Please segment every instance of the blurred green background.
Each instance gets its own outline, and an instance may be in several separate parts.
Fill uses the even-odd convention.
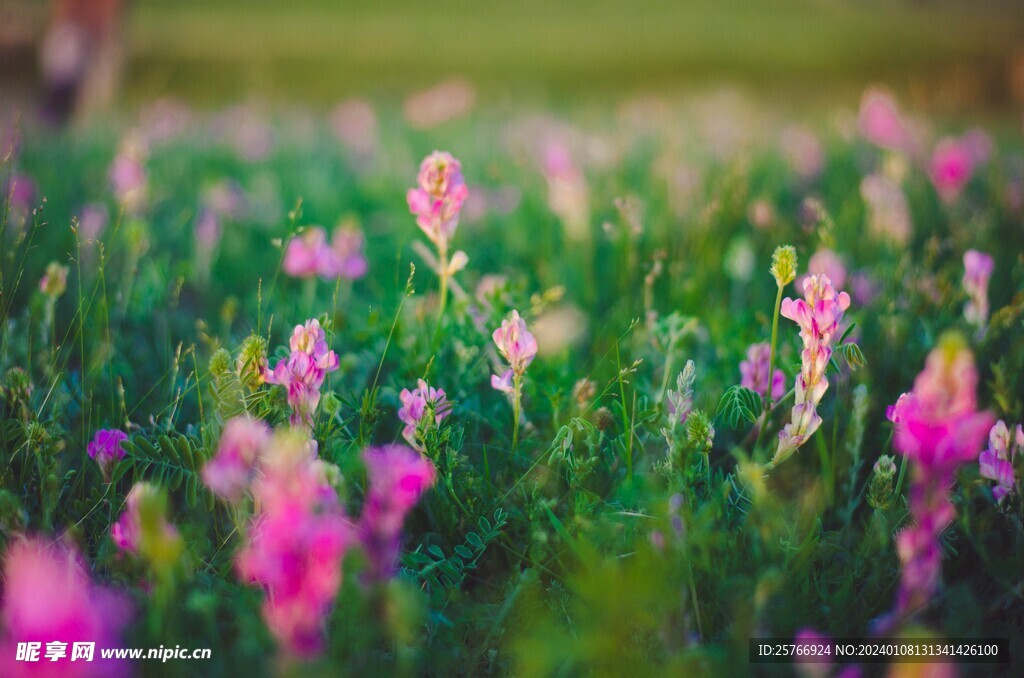
[[[878,80],[932,102],[954,106],[1008,106],[1024,97],[1024,7],[1019,0],[930,1],[888,0],[493,0],[375,1],[367,0],[141,0],[129,4],[127,72],[122,94],[130,103],[172,93],[194,102],[215,104],[248,96],[329,104],[346,95],[399,96],[455,75],[468,78],[483,97],[535,97],[553,99],[650,90],[669,92],[703,83],[724,81],[794,97],[862,86]],[[45,19],[46,3],[39,0],[3,0],[5,81],[29,79],[33,68],[30,42]]]

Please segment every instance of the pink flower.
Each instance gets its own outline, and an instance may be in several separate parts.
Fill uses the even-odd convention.
[[[341,103],[332,112],[330,121],[333,132],[344,145],[355,154],[361,156],[370,156],[377,146],[378,123],[373,106],[368,102],[360,99],[353,99]]]
[[[354,227],[337,227],[334,232],[331,246],[320,272],[323,277],[328,278],[340,277],[345,279],[354,280],[362,277],[366,274],[368,267],[367,260],[364,253],[365,238],[362,232]]]
[[[963,286],[969,297],[964,309],[964,315],[967,322],[981,329],[985,326],[989,313],[988,290],[989,281],[994,269],[994,261],[991,255],[972,249],[965,252],[963,260],[965,270],[962,281]]]
[[[772,461],[774,467],[793,454],[820,426],[822,420],[815,409],[829,386],[825,374],[832,352],[831,344],[844,313],[851,303],[847,292],[837,292],[827,275],[811,275],[803,280],[805,299],[784,299],[781,305],[781,315],[797,323],[800,327],[800,333],[803,344],[801,371],[795,382],[795,400],[791,420],[779,434],[779,445]]]
[[[589,192],[584,174],[575,164],[568,146],[561,141],[555,140],[548,143],[544,149],[542,161],[542,169],[548,185],[548,201],[550,209],[564,224],[568,235],[574,239],[579,240],[587,238],[589,229]]]
[[[145,540],[149,540],[151,550],[160,550],[156,542],[165,540],[176,541],[180,539],[176,528],[167,522],[162,515],[156,516],[157,522],[153,524],[146,522],[147,510],[146,506],[159,499],[160,490],[154,485],[147,483],[135,483],[126,498],[125,509],[118,521],[111,526],[111,538],[120,550],[137,555],[139,554]]]
[[[101,234],[106,226],[109,219],[109,213],[106,207],[101,204],[87,204],[82,207],[78,215],[78,220],[80,232],[83,240],[90,241],[97,239]]]
[[[110,185],[115,197],[119,203],[133,210],[142,205],[147,182],[147,173],[142,160],[145,150],[129,139],[114,160],[111,167],[109,175]]]
[[[829,249],[820,249],[813,254],[808,261],[808,274],[797,279],[796,284],[798,288],[802,287],[805,279],[812,275],[826,276],[835,288],[844,288],[847,277],[847,272],[841,258],[833,251]]]
[[[866,91],[861,101],[858,117],[858,126],[861,134],[869,142],[882,148],[897,150],[908,150],[913,141],[909,127],[902,117],[896,102],[890,93],[877,88],[871,88]]]
[[[812,180],[820,174],[825,164],[825,156],[823,147],[817,136],[809,129],[799,126],[792,126],[783,130],[779,138],[781,152],[791,169],[804,180]]]
[[[416,439],[416,433],[422,419],[428,411],[432,411],[434,424],[437,425],[451,413],[452,405],[448,402],[445,392],[441,389],[436,389],[428,385],[424,379],[418,379],[417,388],[411,391],[403,389],[400,394],[400,398],[402,405],[398,412],[399,419],[407,425],[403,428],[403,437],[414,447],[418,447]]]
[[[1013,463],[1017,454],[1024,450],[1024,428],[1018,424],[1015,430],[1015,437],[1011,440],[1011,432],[1003,420],[998,420],[989,432],[989,447],[978,456],[980,476],[995,481],[996,485],[993,489],[993,495],[998,503],[1002,503],[1005,498],[1016,490],[1015,470]]]
[[[932,182],[941,199],[947,203],[955,201],[970,179],[975,166],[974,153],[971,147],[961,139],[947,137],[939,141],[933,152],[929,165],[928,172]]]
[[[902,245],[907,243],[912,233],[912,222],[908,202],[902,188],[885,174],[875,173],[864,178],[860,185],[860,193],[868,208],[868,219],[869,227],[873,234],[887,238],[896,244]]]
[[[312,427],[312,418],[320,399],[320,389],[327,374],[338,369],[339,361],[337,354],[328,347],[325,333],[317,320],[313,319],[295,327],[290,341],[291,353],[287,359],[280,360],[273,370],[265,369],[265,379],[267,383],[284,386],[287,390],[288,401],[293,411],[291,425]]]
[[[897,551],[902,565],[901,582],[894,613],[883,622],[890,626],[930,601],[938,586],[941,573],[941,553],[938,543],[939,534],[956,515],[947,491],[958,464],[975,459],[992,422],[991,414],[977,410],[976,396],[977,374],[972,356],[961,338],[948,335],[928,356],[924,370],[916,377],[913,392],[903,395],[886,414],[896,427],[895,448],[914,462],[908,499],[908,504],[914,523],[897,536]]]
[[[309,658],[321,653],[324,643],[324,628],[342,581],[342,560],[352,541],[352,530],[332,486],[328,483],[324,464],[310,455],[306,441],[293,433],[284,433],[274,438],[263,466],[263,475],[254,485],[255,504],[260,508],[248,527],[245,545],[236,556],[236,567],[242,581],[260,585],[266,594],[261,610],[264,621],[281,648],[288,654],[300,658]]]
[[[748,388],[763,396],[768,394],[770,347],[769,343],[757,343],[748,347],[747,358],[738,365],[741,373],[741,386]],[[784,371],[776,370],[771,380],[771,398],[775,401],[779,400],[785,393],[786,388]]]
[[[513,369],[508,369],[500,375],[491,375],[491,385],[494,389],[507,394],[514,394],[515,390],[513,382]]]
[[[525,322],[516,310],[513,310],[511,318],[502,321],[502,326],[494,331],[492,337],[501,355],[508,363],[515,375],[522,375],[533,360],[538,350],[537,343],[533,335],[527,330]]]
[[[235,502],[240,500],[249,487],[255,475],[260,457],[270,440],[271,434],[270,428],[262,421],[243,415],[234,418],[227,422],[221,436],[216,455],[203,467],[202,476],[205,483],[214,493],[229,502]]]
[[[19,226],[23,225],[34,208],[34,204],[38,195],[38,190],[34,181],[26,175],[13,173],[6,182],[3,196],[0,196],[0,205],[7,203],[9,207],[9,218],[11,222]],[[0,150],[1,156],[4,150]]]
[[[131,605],[127,597],[93,583],[77,550],[62,543],[34,537],[11,542],[4,561],[4,597],[1,611],[3,631],[0,642],[0,673],[9,676],[50,675],[71,676],[128,676],[131,667],[127,661],[100,658],[99,648],[121,647],[122,633],[131,616]],[[41,643],[39,664],[16,660],[17,643]],[[95,643],[94,661],[71,661],[73,646],[76,642]],[[54,662],[45,659],[45,647],[52,642],[66,643],[67,655]]]
[[[449,153],[436,151],[422,161],[417,179],[418,187],[408,190],[407,200],[410,211],[417,217],[417,224],[434,244],[440,249],[445,249],[458,224],[459,214],[468,195],[468,191],[461,172],[461,164]]]
[[[95,433],[93,441],[88,444],[87,449],[88,456],[97,462],[105,478],[109,478],[109,474],[116,462],[123,458],[126,453],[120,444],[129,438],[126,433],[116,429],[101,429]]]
[[[367,496],[360,522],[360,534],[370,560],[368,576],[371,581],[379,581],[391,577],[395,571],[400,548],[401,530],[407,514],[436,481],[436,472],[432,463],[414,450],[400,445],[390,445],[382,447],[368,448],[362,455],[367,469],[368,481]]]
[[[323,228],[317,226],[306,229],[300,236],[292,237],[288,243],[282,265],[283,272],[294,277],[313,277],[321,273],[324,267],[324,262],[329,256],[329,249],[326,242],[326,234]]]

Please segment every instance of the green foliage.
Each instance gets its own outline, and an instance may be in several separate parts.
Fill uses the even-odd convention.
[[[762,410],[762,398],[755,391],[735,384],[726,390],[719,401],[716,416],[727,424],[730,428],[737,429],[745,422],[754,423],[760,415]]]

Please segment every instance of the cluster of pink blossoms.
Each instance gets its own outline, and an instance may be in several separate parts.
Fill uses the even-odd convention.
[[[462,175],[460,162],[447,152],[436,151],[422,161],[417,179],[418,186],[408,190],[407,200],[410,211],[415,215],[417,224],[439,251],[446,251],[448,243],[453,236],[458,225],[459,215],[469,192]]]
[[[940,198],[947,203],[955,201],[969,182],[976,168],[985,163],[991,153],[991,142],[985,133],[979,130],[969,132],[959,138],[947,137],[940,140],[934,148],[928,167],[928,174]]]
[[[851,302],[847,292],[837,292],[826,275],[811,275],[803,281],[805,299],[783,299],[781,306],[781,315],[797,323],[800,327],[800,335],[803,343],[801,370],[795,382],[795,400],[791,421],[780,433],[778,447],[771,463],[775,467],[794,453],[820,426],[821,418],[816,409],[828,387],[826,372],[832,353],[832,341],[844,314]]]
[[[501,326],[493,332],[492,337],[501,355],[507,362],[510,367],[500,376],[492,374],[491,381],[492,387],[500,391],[511,394],[515,393],[515,383],[524,373],[537,354],[538,346],[535,338],[527,329],[525,321],[520,317],[518,311],[513,310],[511,318],[502,321]]]
[[[741,386],[748,388],[763,396],[768,396],[770,380],[771,399],[777,402],[785,393],[786,382],[784,372],[778,368],[769,380],[770,345],[766,343],[755,343],[748,348],[747,359],[740,362],[739,368],[741,375]]]
[[[87,452],[90,458],[94,459],[99,466],[104,478],[109,479],[111,470],[116,463],[126,455],[125,451],[121,445],[128,437],[125,432],[115,429],[101,429],[96,432],[93,440],[87,445]]]
[[[903,116],[894,97],[887,91],[877,88],[870,88],[865,92],[861,101],[858,116],[858,128],[864,138],[878,147],[891,150],[907,151],[912,148],[914,140],[910,126]]]
[[[206,485],[217,495],[226,501],[233,503],[239,501],[252,483],[260,461],[271,439],[271,431],[268,425],[262,421],[246,416],[239,416],[228,421],[223,430],[216,454],[202,469],[202,477]]]
[[[324,623],[331,610],[341,584],[343,557],[354,539],[351,526],[328,479],[326,465],[311,455],[306,441],[293,431],[275,436],[270,452],[262,461],[262,476],[253,484],[253,494],[259,510],[248,527],[246,544],[236,556],[236,569],[245,582],[259,585],[266,591],[261,613],[269,630],[287,654],[301,658],[313,656],[322,650],[324,639]]]
[[[430,411],[433,415],[433,422],[436,426],[451,413],[452,405],[448,401],[444,390],[431,387],[424,379],[418,379],[416,388],[411,391],[404,388],[399,395],[402,405],[398,412],[398,417],[405,424],[402,434],[412,447],[419,449],[417,438],[417,430],[423,417]]]
[[[62,543],[36,537],[11,541],[4,562],[4,594],[1,613],[3,630],[0,636],[0,674],[10,676],[37,675],[86,676],[121,676],[130,674],[130,665],[124,660],[102,659],[97,648],[120,647],[123,629],[131,618],[131,605],[126,597],[93,583],[78,552]],[[38,662],[17,661],[17,646],[22,643],[39,643]],[[94,654],[88,662],[79,657],[72,661],[76,643],[94,643]],[[64,643],[64,655],[53,661],[44,656],[48,645],[56,642]]]
[[[977,411],[976,392],[978,376],[972,355],[960,338],[947,336],[928,356],[924,370],[917,376],[912,392],[901,395],[896,404],[887,410],[887,417],[895,424],[895,448],[914,462],[907,502],[914,522],[897,536],[897,551],[902,567],[901,582],[894,615],[881,623],[883,630],[930,601],[938,585],[941,569],[941,552],[938,541],[942,531],[956,514],[947,494],[957,466],[976,458],[993,419],[989,412]]]
[[[311,428],[313,424],[313,416],[320,399],[320,389],[327,374],[338,369],[339,361],[337,354],[328,348],[325,332],[315,318],[295,327],[290,342],[291,354],[287,359],[281,360],[273,370],[267,368],[265,372],[265,382],[286,387],[289,404],[293,411],[291,422],[293,426],[304,426]]]
[[[317,226],[306,229],[300,236],[293,237],[287,244],[282,267],[289,276],[311,278],[317,275],[327,280],[339,277],[352,280],[360,278],[366,274],[368,266],[364,253],[365,239],[361,231],[351,227],[339,227],[334,231],[332,241],[328,244],[326,233],[323,228]]]
[[[406,516],[419,500],[425,491],[434,485],[437,474],[432,463],[415,450],[398,444],[366,449],[363,455],[368,477],[368,492],[359,525],[359,534],[369,559],[367,576],[370,581],[380,581],[391,577],[395,572],[401,544],[401,530]]]
[[[997,483],[992,491],[994,499],[1000,504],[1016,491],[1017,487],[1014,465],[1017,455],[1024,452],[1024,427],[1018,423],[1012,434],[1004,421],[998,420],[989,432],[989,447],[980,454],[978,459],[980,475]]]
[[[962,282],[964,289],[970,298],[964,308],[964,316],[968,323],[980,329],[984,328],[989,313],[988,290],[989,281],[994,269],[994,261],[992,257],[985,253],[973,249],[965,252],[963,259],[964,271]]]

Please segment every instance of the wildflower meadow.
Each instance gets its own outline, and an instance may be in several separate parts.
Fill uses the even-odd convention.
[[[22,115],[2,120],[0,243],[0,675],[715,675],[888,676],[1022,675],[1024,668],[1024,146],[1019,123],[933,114],[887,86],[871,85],[804,109],[773,107],[729,89],[707,89],[688,97],[623,96],[614,104],[477,103],[470,84],[451,80],[397,104],[352,96],[324,111],[246,103],[203,108],[168,97],[59,129]],[[938,648],[918,657],[838,656],[833,638]],[[113,648],[176,648],[171,661],[101,653]],[[784,646],[770,663],[754,656],[758,642]],[[999,659],[961,648],[998,643]]]

